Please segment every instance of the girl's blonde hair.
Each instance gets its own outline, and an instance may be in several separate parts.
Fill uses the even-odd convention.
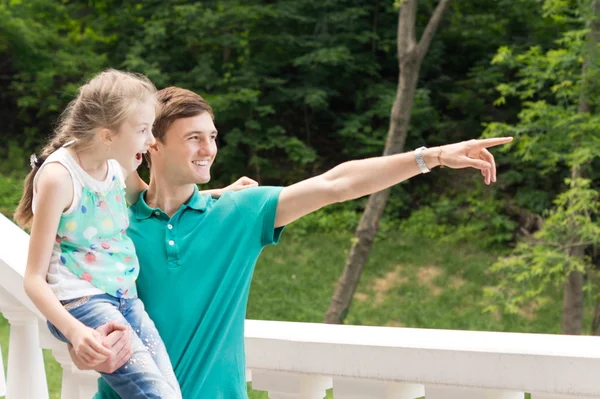
[[[156,89],[152,82],[143,75],[109,69],[98,74],[79,89],[77,97],[69,103],[60,118],[52,138],[42,150],[39,157],[31,156],[32,170],[27,176],[24,183],[24,192],[14,216],[15,221],[22,227],[29,227],[33,218],[32,207],[34,177],[46,158],[67,143],[74,140],[73,146],[79,150],[89,148],[98,128],[105,128],[117,132],[126,119],[132,114],[138,105],[155,97]]]

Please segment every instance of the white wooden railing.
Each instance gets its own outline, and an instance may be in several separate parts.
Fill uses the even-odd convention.
[[[412,399],[424,396],[429,399],[523,399],[525,392],[532,393],[532,399],[600,398],[600,338],[534,334],[525,334],[332,325],[248,320],[246,326],[247,378],[252,381],[254,389],[268,391],[270,399],[322,399],[329,388],[333,388],[335,399]],[[44,324],[44,319],[24,293],[22,285],[29,236],[0,214],[0,311],[10,324],[8,355],[6,382],[8,399],[48,399],[48,392],[41,348],[50,349],[63,368],[61,399],[91,398],[95,392],[97,373],[81,372],[72,365],[65,346],[50,336]]]

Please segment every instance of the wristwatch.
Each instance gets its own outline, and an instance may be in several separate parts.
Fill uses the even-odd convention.
[[[422,151],[426,149],[426,147],[422,146],[424,147],[417,148],[414,152],[416,161],[419,168],[423,174],[431,172],[430,171],[430,170],[427,166],[423,158],[423,156]]]

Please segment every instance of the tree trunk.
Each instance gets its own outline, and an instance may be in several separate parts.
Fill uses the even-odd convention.
[[[379,14],[380,0],[376,0],[375,8],[374,12],[373,25],[372,31],[373,37],[371,41],[372,52],[375,53],[377,44],[377,36],[378,24]]]
[[[596,303],[593,316],[592,322],[591,335],[600,336],[600,297]],[[596,272],[600,269],[600,254],[597,249],[594,249],[593,262],[594,266],[593,267]]]
[[[600,336],[600,300],[598,300],[595,307],[593,320],[592,324],[592,328],[591,335],[598,336]]]
[[[584,276],[582,272],[576,271],[572,271],[569,275],[564,288],[562,324],[562,333],[569,335],[578,335],[581,333],[584,309],[584,295],[583,290]],[[585,246],[577,246],[569,249],[569,257],[583,257]]]
[[[576,271],[572,271],[568,276],[564,289],[562,324],[562,330],[563,334],[577,335],[581,334],[584,309],[584,297],[583,288],[584,276],[582,272]],[[578,107],[578,113],[587,113],[591,112],[590,100],[587,81],[591,78],[588,73],[589,67],[595,58],[597,52],[598,36],[600,32],[600,24],[597,17],[600,13],[600,0],[592,0],[590,9],[591,15],[588,20],[590,23],[590,30],[587,39],[587,47],[582,68],[582,90]],[[569,249],[568,253],[569,257],[575,257],[584,258],[585,246],[577,246]],[[572,179],[573,181],[582,177],[581,165],[577,164],[572,167]],[[596,311],[592,331],[593,334],[596,323]]]
[[[404,0],[401,5],[398,24],[398,44],[399,78],[396,97],[391,113],[390,124],[385,145],[384,156],[403,152],[421,64],[444,12],[452,0],[441,0],[429,21],[418,45],[415,36],[416,15],[418,0]],[[352,298],[369,255],[372,244],[378,230],[380,220],[390,195],[390,188],[371,195],[358,226],[348,258],[325,317],[325,322],[331,324],[342,324],[349,310]]]
[[[564,288],[562,322],[562,333],[569,335],[578,335],[581,333],[584,308],[584,299],[583,288],[584,276],[582,272],[576,271],[572,271],[568,276]],[[568,249],[568,257],[578,257],[583,258],[585,246],[576,246]],[[580,178],[580,169],[577,165],[572,168],[572,175],[571,177],[573,181]],[[581,113],[582,106],[582,102],[580,102],[579,108]],[[575,240],[578,241],[577,237]]]

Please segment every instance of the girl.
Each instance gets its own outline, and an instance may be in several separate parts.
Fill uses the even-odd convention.
[[[102,343],[96,328],[112,320],[131,326],[133,355],[126,364],[111,374],[101,375],[122,398],[181,398],[180,390],[162,340],[137,295],[135,283],[139,268],[134,246],[126,234],[128,219],[126,199],[134,201],[145,185],[134,172],[141,163],[143,155],[155,141],[151,131],[155,116],[155,86],[144,76],[112,70],[99,74],[79,89],[78,95],[64,111],[53,138],[42,151],[41,160],[32,155],[32,170],[26,179],[24,193],[15,215],[16,221],[23,227],[32,227],[24,285],[27,294],[48,320],[49,329],[55,337],[72,345],[77,355],[92,363],[100,364],[111,353]],[[125,172],[131,173],[132,183],[126,193]],[[229,189],[241,189],[233,184]]]

